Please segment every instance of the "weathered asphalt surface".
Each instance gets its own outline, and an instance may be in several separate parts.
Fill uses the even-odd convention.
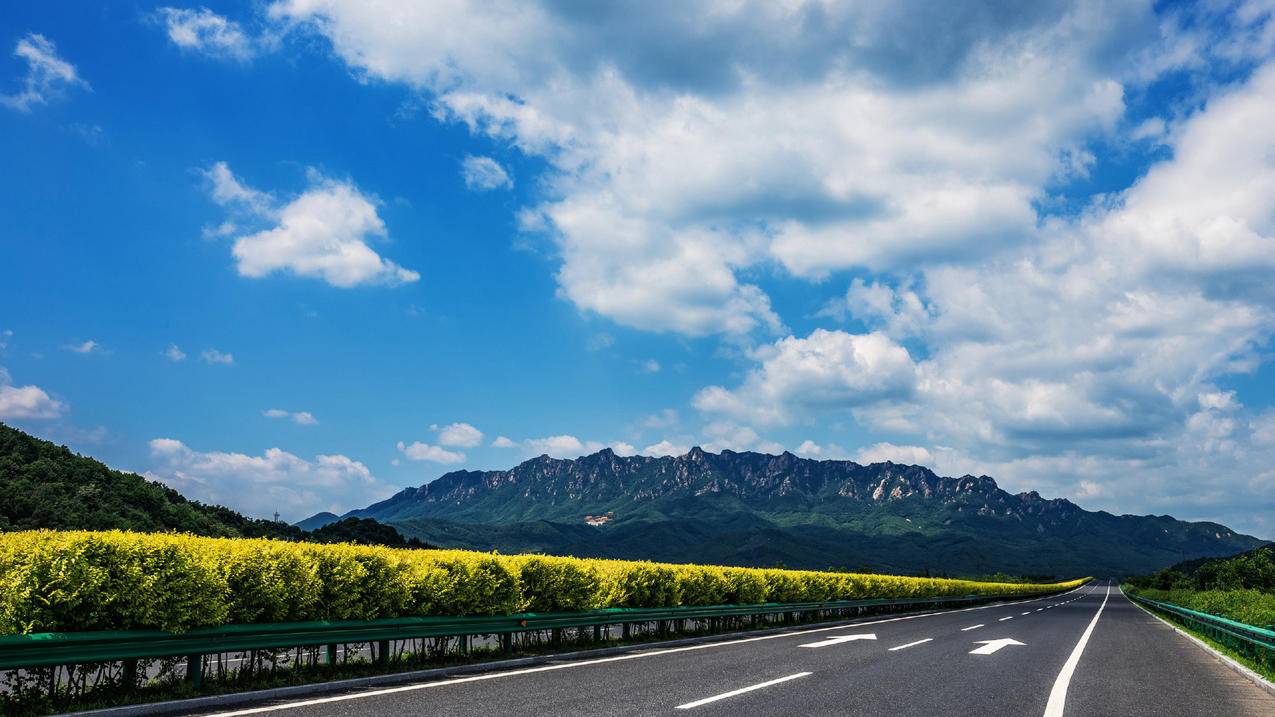
[[[872,619],[847,626],[796,629],[788,633],[676,648],[654,648],[636,653],[302,700],[237,708],[217,715],[269,714],[284,717],[347,717],[351,715],[697,715],[881,715],[927,717],[938,715],[1087,715],[1275,715],[1275,699],[1133,605],[1113,586],[1094,584],[1062,596],[916,616]],[[989,654],[972,654],[988,640],[1016,640]],[[1064,669],[1091,624],[1093,628],[1072,670]],[[1070,672],[1069,685],[1060,704],[1055,685]],[[871,634],[876,637],[832,642],[831,637]],[[704,700],[758,685],[756,689],[711,701]]]

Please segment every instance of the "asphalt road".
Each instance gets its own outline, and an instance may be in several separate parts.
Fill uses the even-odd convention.
[[[276,714],[289,717],[347,717],[351,715],[697,715],[880,715],[928,717],[936,715],[1067,715],[1275,715],[1275,698],[1253,685],[1129,602],[1115,587],[1097,583],[1062,596],[915,616],[871,619],[847,626],[796,629],[792,632],[677,648],[654,648],[635,653],[244,708],[214,714],[223,715]]]

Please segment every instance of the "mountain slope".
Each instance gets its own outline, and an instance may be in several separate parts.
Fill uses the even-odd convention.
[[[1123,516],[1087,511],[1063,499],[1046,500],[1034,492],[1011,495],[986,476],[941,477],[921,466],[807,460],[791,454],[707,453],[697,448],[678,457],[619,456],[608,449],[572,461],[538,457],[506,471],[457,471],[348,515],[373,518],[396,525],[404,534],[442,545],[508,551],[532,550],[595,556],[818,568],[837,567],[971,575],[999,570],[1022,573],[1115,575],[1148,571],[1188,558],[1231,554],[1263,543],[1214,523],[1188,523],[1165,516]],[[584,517],[610,514],[606,523],[597,527],[584,524]]]

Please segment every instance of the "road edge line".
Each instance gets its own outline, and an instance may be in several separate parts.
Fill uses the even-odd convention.
[[[1066,661],[1051,690],[1043,717],[1064,717],[1066,697],[1071,679],[1090,638],[1110,597],[1110,585],[1109,583],[1102,603]]]
[[[1275,684],[1265,678],[1257,672],[1219,651],[1215,648],[1194,635],[1162,618],[1126,595],[1120,587],[1120,592],[1129,602],[1174,631],[1208,652],[1215,658],[1253,683],[1259,688],[1275,697]]]

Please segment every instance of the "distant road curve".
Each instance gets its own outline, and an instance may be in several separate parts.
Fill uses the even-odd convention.
[[[804,629],[784,633],[547,665],[207,713],[223,717],[276,714],[285,717],[348,717],[352,714],[481,716],[500,715],[888,715],[897,716],[972,715],[1069,717],[1110,715],[1275,717],[1275,697],[1213,659],[1210,655],[1131,603],[1114,585],[1096,583],[1063,595],[931,614],[866,620],[852,625]]]

